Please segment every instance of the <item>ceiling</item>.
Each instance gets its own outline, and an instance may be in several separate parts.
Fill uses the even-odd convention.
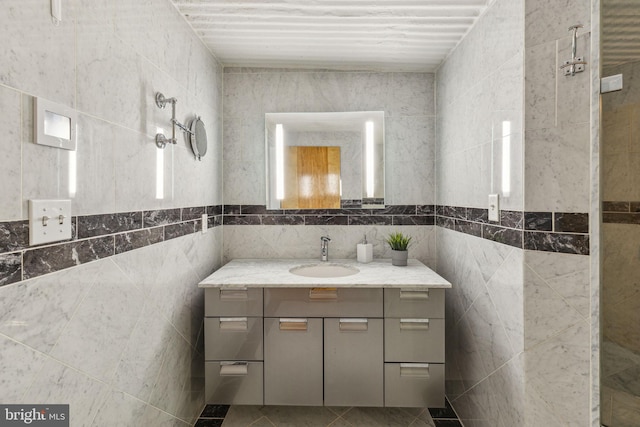
[[[640,0],[603,0],[601,4],[602,48],[602,62],[604,66],[609,66],[623,63],[640,61]]]
[[[432,72],[461,40],[492,0],[207,0],[171,0],[216,57],[226,66],[278,67],[285,68],[323,68],[353,70],[409,71]]]

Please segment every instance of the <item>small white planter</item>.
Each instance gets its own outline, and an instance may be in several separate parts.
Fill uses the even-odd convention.
[[[408,251],[391,250],[392,256],[392,265],[397,266],[407,266],[408,255]]]

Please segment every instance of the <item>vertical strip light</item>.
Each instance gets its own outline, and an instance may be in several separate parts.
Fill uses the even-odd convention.
[[[511,189],[511,155],[510,151],[511,147],[511,121],[503,121],[502,124],[502,197],[509,197]]]
[[[280,200],[284,200],[284,147],[283,124],[276,124],[276,199]]]
[[[374,195],[374,125],[372,121],[367,121],[365,125],[365,147],[366,169],[366,193],[368,198],[372,198]]]
[[[68,165],[69,167],[69,197],[73,199],[76,195],[77,189],[77,151],[75,150],[73,151],[69,151]]]

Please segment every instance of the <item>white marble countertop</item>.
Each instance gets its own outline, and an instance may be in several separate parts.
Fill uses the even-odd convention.
[[[202,288],[267,287],[310,287],[315,286],[353,288],[373,287],[394,288],[451,288],[450,283],[418,260],[410,259],[407,266],[400,267],[391,265],[391,259],[375,259],[369,263],[359,263],[354,259],[332,259],[327,263],[345,265],[357,268],[360,272],[350,276],[331,278],[325,278],[303,277],[289,272],[290,268],[306,265],[314,265],[325,264],[316,259],[235,259],[230,262],[200,282],[198,286]]]

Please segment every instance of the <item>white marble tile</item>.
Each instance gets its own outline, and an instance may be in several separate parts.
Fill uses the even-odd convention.
[[[580,255],[555,253],[536,251],[525,251],[525,261],[527,265],[555,291],[573,308],[586,319],[589,317],[590,310],[589,271],[589,257]]]
[[[497,396],[495,400],[500,424],[505,427],[525,425],[525,390],[524,357],[521,353],[502,366],[488,378]]]
[[[36,374],[39,373],[45,361],[44,355],[26,346],[12,340],[0,334],[0,347],[2,350],[0,353],[0,399],[7,404],[19,404],[24,403],[23,397],[27,391]]]
[[[525,410],[525,426],[529,427],[550,426],[554,426],[563,425],[563,421],[559,418],[557,416],[543,399],[541,394],[536,391],[527,383],[525,388],[526,390],[525,397],[526,401]]]
[[[3,113],[0,117],[0,132],[4,137],[3,149],[0,155],[0,162],[3,166],[2,179],[2,185],[0,189],[0,221],[20,220],[26,217],[27,213],[22,213],[21,195],[22,187],[21,158],[22,154],[21,149],[21,97],[20,93],[5,87],[0,87],[0,109]]]
[[[151,305],[146,304],[138,322],[133,329],[129,340],[119,346],[124,348],[111,384],[117,389],[125,392],[143,401],[148,401],[155,384],[163,362],[163,357],[171,335],[173,328]]]
[[[52,356],[98,379],[109,381],[113,376],[127,341],[142,312],[144,297],[140,289],[133,285],[117,266],[110,259],[102,265],[95,282],[85,298],[79,306],[51,352]]]
[[[109,390],[104,397],[104,399],[93,420],[91,425],[100,426],[117,426],[140,425],[147,406],[144,402],[136,399],[122,392],[114,390]]]
[[[638,132],[631,128],[636,123],[632,118],[634,110],[631,106],[624,106],[609,112],[603,111],[602,136],[602,151],[603,155],[609,155],[617,153],[627,153],[631,149],[632,143],[632,136],[635,136]],[[635,141],[633,141],[634,148],[636,146]]]
[[[73,199],[73,215],[81,215],[115,212],[115,176],[116,172],[114,158],[114,142],[125,133],[112,124],[81,114],[78,121],[77,134],[78,143],[75,156],[76,168],[76,193]]]
[[[578,36],[577,41],[577,55],[583,57],[586,62],[585,71],[570,77],[563,75],[564,71],[559,69],[567,59],[568,61],[571,57],[572,42],[571,38],[565,38],[558,40],[558,44],[556,69],[558,74],[557,79],[557,93],[556,97],[557,107],[557,124],[561,126],[567,124],[589,123],[590,117],[590,98],[589,83],[590,79],[589,70],[591,66],[591,57],[590,53],[591,39],[589,33],[583,33]]]
[[[101,271],[101,265],[106,261],[98,261],[49,275],[7,286],[2,287],[0,302],[0,332],[43,353],[49,353],[63,330]]]
[[[535,130],[526,132],[525,138],[527,142],[525,146],[525,210],[532,211],[588,212],[589,208],[589,147],[590,141],[589,134],[590,128],[588,124],[582,124],[560,128]]]
[[[525,320],[524,305],[526,302],[524,294],[526,290],[523,281],[523,254],[522,250],[514,249],[509,256],[492,277],[487,284],[487,289],[511,343],[513,350],[520,353],[524,348]]]
[[[568,27],[575,24],[581,24],[585,27],[580,32],[588,32],[590,28],[591,11],[589,2],[585,2],[580,0],[564,0],[561,4],[550,0],[542,0],[534,2],[526,2],[525,17],[526,26],[525,33],[525,40],[526,44],[532,46],[546,42],[563,38],[569,36]]]
[[[193,424],[187,423],[164,412],[148,404],[147,406],[140,424],[141,425],[163,427],[189,427]]]
[[[75,84],[75,50],[69,47],[75,45],[75,18],[72,7],[63,7],[63,19],[58,27],[52,23],[49,5],[33,0],[26,2],[22,0],[7,0],[0,12],[3,33],[9,35],[0,48],[0,55],[3,59],[3,66],[0,72],[0,83],[74,108],[76,99]]]
[[[29,391],[24,397],[24,401],[35,402],[45,402],[51,404],[68,404],[70,409],[70,418],[75,426],[91,426],[94,418],[103,401],[108,390],[108,386],[73,369],[63,365],[52,359],[48,359],[40,372],[36,377]]]
[[[527,385],[531,387],[546,403],[553,415],[569,426],[587,426],[590,418],[590,361],[589,326],[587,322],[583,321],[527,351],[525,356]]]
[[[571,327],[584,321],[578,312],[567,304],[560,294],[556,292],[535,272],[526,266],[524,275],[525,281],[524,307],[525,313],[525,347],[530,348],[543,341]]]

